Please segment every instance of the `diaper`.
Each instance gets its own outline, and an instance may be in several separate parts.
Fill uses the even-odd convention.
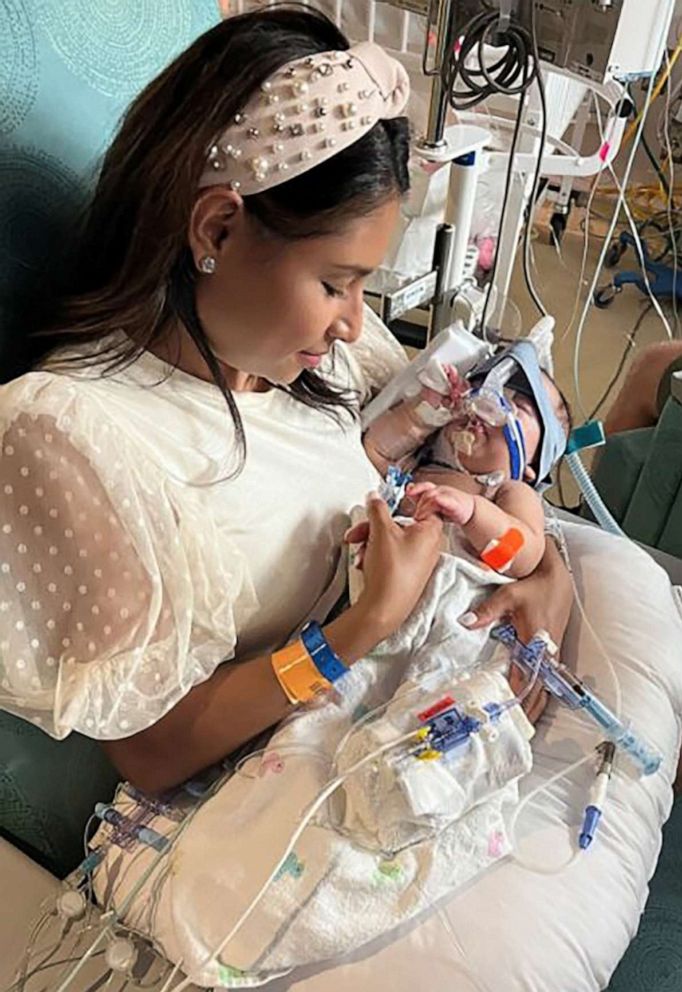
[[[404,748],[383,755],[349,777],[334,806],[335,827],[347,835],[355,844],[390,857],[407,847],[434,837],[473,808],[528,772],[533,764],[529,741],[535,732],[519,705],[515,705],[468,737],[466,741],[436,759],[422,760],[416,756],[414,742],[406,742]],[[388,742],[423,726],[417,713],[427,712],[446,696],[451,698],[461,712],[476,712],[482,715],[486,703],[503,703],[514,698],[506,679],[497,672],[480,672],[470,677],[465,676],[455,684],[444,684],[427,694],[408,682],[403,683],[382,716],[357,726],[342,748],[337,765],[340,774]]]

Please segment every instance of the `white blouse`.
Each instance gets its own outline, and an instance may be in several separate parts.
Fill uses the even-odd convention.
[[[362,447],[359,424],[344,413],[340,423],[274,389],[265,393],[234,393],[246,434],[247,459],[240,475],[228,478],[235,465],[235,432],[224,400],[216,386],[172,369],[146,351],[131,367],[107,377],[83,368],[30,372],[0,389],[0,707],[32,721],[59,739],[74,729],[93,738],[110,739],[133,735],[154,723],[227,658],[252,656],[282,646],[310,612],[334,575],[349,511],[379,480]],[[340,345],[334,380],[358,389],[363,402],[406,362],[402,349],[368,309],[362,339],[350,348]]]

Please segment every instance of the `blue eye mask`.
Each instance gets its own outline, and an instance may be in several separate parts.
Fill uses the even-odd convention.
[[[520,340],[473,369],[468,378],[472,380],[487,376],[503,360],[511,357],[519,368],[507,384],[532,399],[538,412],[541,428],[541,437],[539,450],[533,461],[537,468],[537,477],[532,486],[540,491],[549,484],[549,476],[552,469],[564,453],[567,441],[566,433],[553,408],[543,377],[534,345],[529,340]]]

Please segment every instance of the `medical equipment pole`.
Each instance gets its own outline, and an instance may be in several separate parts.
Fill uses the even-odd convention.
[[[426,346],[428,346],[435,335],[451,322],[448,318],[451,311],[450,300],[446,291],[450,287],[449,277],[454,251],[454,229],[452,225],[444,223],[439,225],[436,231],[432,267],[437,273],[436,283],[427,334]]]
[[[472,223],[481,159],[481,152],[473,151],[453,160],[450,166],[449,185],[445,216],[445,222],[454,226],[454,247],[449,272],[446,277],[446,288],[458,289],[462,282]]]
[[[447,52],[448,44],[452,43],[450,38],[452,24],[453,0],[438,0],[438,5],[436,24],[437,47],[435,65],[435,72],[431,73],[432,77],[431,93],[426,132],[422,143],[427,147],[436,147],[442,145],[448,106],[447,95],[442,84],[440,70]],[[429,42],[429,31],[427,26],[424,54],[424,65],[427,61]]]

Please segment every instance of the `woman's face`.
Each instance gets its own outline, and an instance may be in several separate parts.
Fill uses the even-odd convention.
[[[215,353],[224,366],[228,383],[233,388],[253,388],[251,377],[284,384],[293,382],[303,370],[315,368],[337,339],[352,343],[361,333],[364,279],[383,260],[398,216],[399,199],[391,199],[366,216],[349,221],[340,231],[330,235],[287,241],[265,235],[234,194],[222,194],[230,213],[211,220],[211,211],[196,225],[197,237],[189,239],[196,263],[205,254],[214,255],[217,265],[214,274],[197,276],[197,310]]]

